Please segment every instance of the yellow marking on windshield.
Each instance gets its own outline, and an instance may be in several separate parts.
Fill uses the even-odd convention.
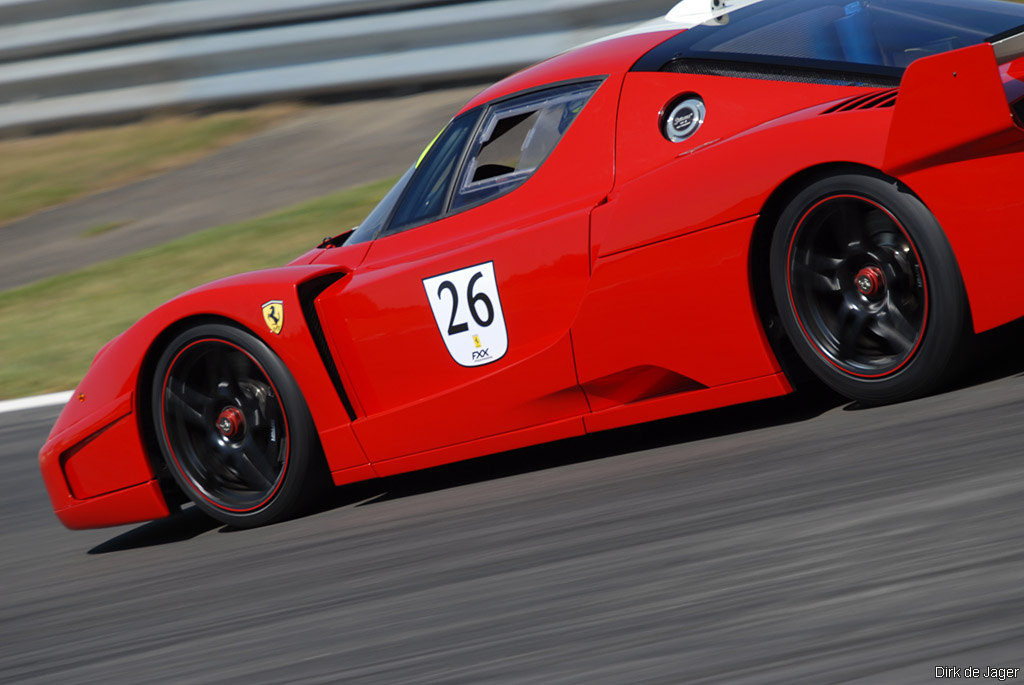
[[[415,168],[418,168],[433,147],[441,136],[444,131],[444,128],[442,131],[438,133],[426,148],[421,155],[415,164]]]

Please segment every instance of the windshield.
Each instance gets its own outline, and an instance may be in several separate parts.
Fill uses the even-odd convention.
[[[683,32],[641,60],[637,70],[659,70],[672,60],[707,60],[754,63],[851,71],[899,77],[910,63],[919,58],[981,43],[990,37],[1024,24],[1024,5],[996,0],[763,0]]]
[[[405,225],[443,211],[449,185],[467,138],[479,118],[482,108],[477,107],[456,117],[431,141],[415,164],[408,170],[358,228],[345,236],[344,244],[355,244],[373,240],[397,221]],[[340,236],[332,242],[325,242],[324,246],[339,245]]]
[[[394,208],[400,199],[416,168],[415,164],[406,172],[365,219],[362,224],[349,234],[344,244],[355,244],[369,241],[374,239],[384,226],[390,217]]]

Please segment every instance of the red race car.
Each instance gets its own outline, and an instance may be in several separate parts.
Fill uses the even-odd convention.
[[[188,500],[225,524],[247,528],[292,515],[318,480],[342,484],[401,473],[520,447],[790,393],[795,376],[807,371],[850,399],[878,404],[920,396],[946,380],[966,337],[1024,316],[1024,293],[1015,276],[1024,247],[1024,127],[1024,5],[994,0],[687,0],[660,22],[567,53],[510,77],[477,96],[447,126],[359,228],[326,241],[286,267],[228,278],[184,294],[148,315],[101,350],[41,452],[42,473],[59,520],[74,529],[162,518]]]

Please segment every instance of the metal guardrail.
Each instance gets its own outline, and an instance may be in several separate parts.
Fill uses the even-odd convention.
[[[0,21],[0,60],[21,59],[44,56],[75,50],[94,49],[127,42],[150,41],[167,37],[269,25],[371,14],[382,14],[396,10],[455,4],[461,0],[179,0],[158,2],[137,0],[106,9],[83,12],[82,7],[91,8],[96,0],[74,4],[62,0],[37,0],[23,5],[26,13],[34,6],[38,9],[64,7],[66,15],[38,20],[24,18],[15,25],[3,27],[4,22]],[[4,14],[0,4],[0,19]],[[7,5],[12,11],[17,5]]]
[[[598,37],[660,15],[676,4],[671,0],[479,0],[475,2],[407,0],[178,0],[174,2],[105,2],[97,0],[0,0],[0,133],[92,122],[114,121],[157,110],[220,105],[328,93],[344,94],[408,87],[424,87],[459,80],[495,78]],[[72,16],[54,16],[61,11],[81,11],[82,6],[101,10]],[[119,9],[102,9],[114,3]]]

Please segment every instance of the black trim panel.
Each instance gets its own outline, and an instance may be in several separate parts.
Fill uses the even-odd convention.
[[[753,79],[827,85],[861,86],[886,88],[898,86],[900,82],[899,76],[876,75],[811,67],[736,61],[682,58],[673,60],[663,66],[659,71]]]
[[[345,271],[326,275],[298,285],[298,295],[308,329],[339,397],[351,421],[355,421],[356,413],[344,387],[336,364],[327,341],[323,327],[317,314],[315,304],[316,298],[332,285],[348,275]]]
[[[1024,24],[1015,27],[994,35],[986,39],[986,42],[993,44],[1019,34],[1024,33]]]
[[[1021,98],[1012,105],[1012,109],[1017,119],[1018,126],[1024,127],[1024,98]]]

